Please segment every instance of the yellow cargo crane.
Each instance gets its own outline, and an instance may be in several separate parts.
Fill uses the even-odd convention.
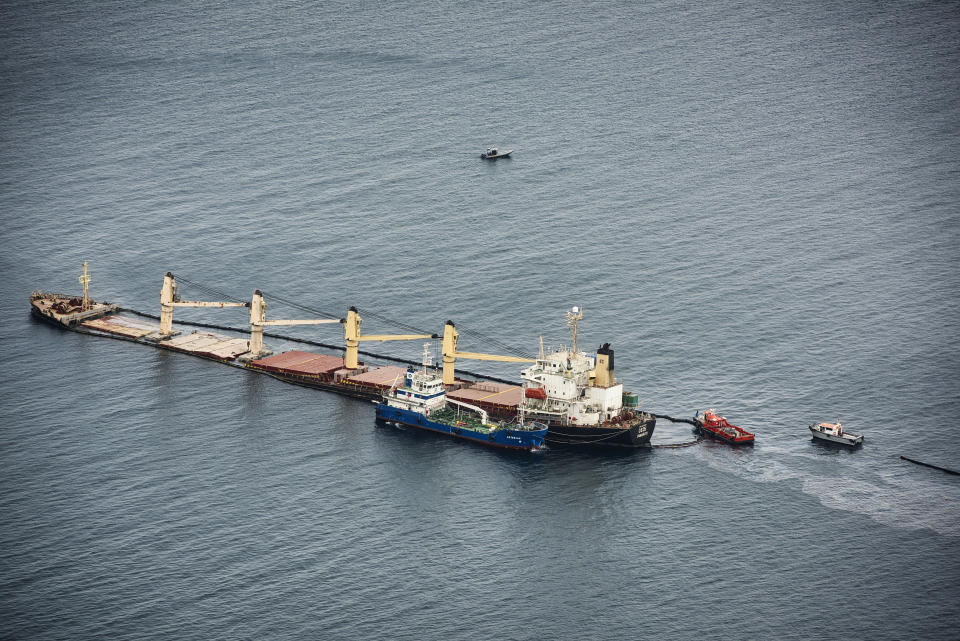
[[[170,272],[165,273],[161,294],[161,323],[159,333],[161,337],[168,337],[172,335],[172,323],[174,307],[191,307],[195,308],[210,307],[215,308],[238,307],[250,307],[250,302],[231,302],[181,301],[177,291],[177,285],[174,275]]]
[[[358,368],[358,347],[360,341],[384,341],[440,338],[435,334],[361,335],[362,320],[356,307],[349,308],[346,319],[266,320],[266,303],[260,290],[255,290],[251,302],[234,302],[182,301],[177,293],[177,283],[172,273],[166,272],[161,293],[161,324],[159,333],[162,338],[172,336],[172,322],[174,307],[212,307],[216,308],[235,307],[249,307],[250,313],[251,335],[249,349],[252,356],[260,356],[263,352],[263,327],[282,325],[314,325],[332,323],[340,323],[344,325],[346,349],[344,361],[345,368],[352,369]]]
[[[265,320],[267,305],[260,290],[255,290],[250,305],[251,338],[249,345],[249,350],[253,357],[258,357],[264,354],[263,343],[263,326],[271,326],[314,325],[336,323],[343,323],[343,319],[319,319],[297,320]]]
[[[453,385],[455,381],[455,362],[457,358],[504,362],[527,363],[537,362],[533,359],[513,356],[494,355],[490,354],[457,351],[458,333],[453,322],[449,320],[445,324],[442,343],[443,365],[443,385]]]
[[[362,320],[356,307],[349,307],[347,318],[343,320],[345,335],[346,349],[344,366],[348,369],[356,369],[358,365],[358,349],[359,341],[379,341],[410,340],[434,338],[440,337],[434,334],[361,335]]]

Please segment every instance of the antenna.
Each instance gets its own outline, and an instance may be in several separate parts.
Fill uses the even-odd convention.
[[[423,343],[423,353],[422,362],[424,369],[424,373],[426,373],[428,367],[432,366],[432,360],[430,351],[431,347],[431,343]]]
[[[573,346],[573,352],[575,355],[578,351],[577,344],[578,321],[583,318],[583,312],[582,307],[574,306],[570,311],[565,314],[568,326],[571,330]]]

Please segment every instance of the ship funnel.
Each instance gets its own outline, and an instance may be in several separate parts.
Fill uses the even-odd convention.
[[[615,384],[614,367],[614,352],[609,343],[605,343],[597,350],[596,356],[595,379],[596,387],[608,387]]]

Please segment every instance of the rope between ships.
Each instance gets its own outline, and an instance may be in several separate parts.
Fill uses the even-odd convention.
[[[687,447],[695,445],[699,443],[703,440],[703,435],[698,433],[697,438],[691,441],[684,442],[652,445],[652,447],[664,449],[675,449]],[[654,414],[652,415],[659,419],[664,419],[673,422],[680,422],[690,424],[696,427],[699,425],[692,419],[677,418],[662,414]]]

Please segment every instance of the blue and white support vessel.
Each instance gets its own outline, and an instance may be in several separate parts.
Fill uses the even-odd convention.
[[[424,348],[424,364],[422,369],[408,368],[401,386],[398,380],[376,405],[376,417],[378,421],[410,426],[494,447],[517,450],[534,451],[543,448],[548,426],[542,423],[524,421],[522,416],[515,422],[491,422],[486,411],[474,405],[447,398],[442,375],[430,370],[429,343]]]

